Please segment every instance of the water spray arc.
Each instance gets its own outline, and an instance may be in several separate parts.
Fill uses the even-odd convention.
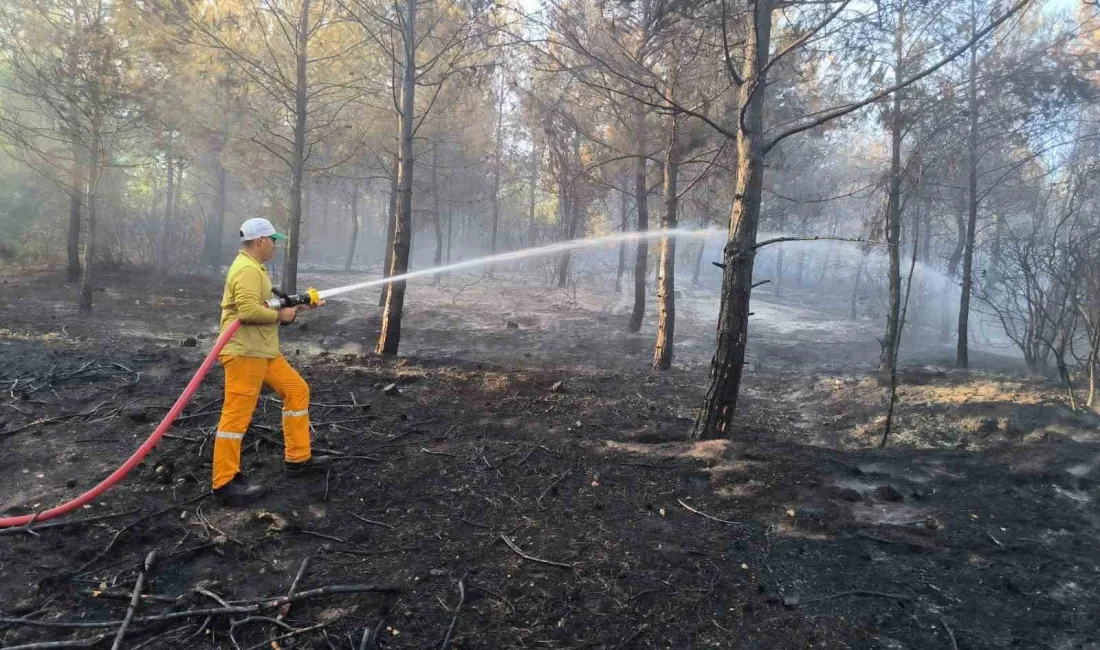
[[[705,237],[711,230],[667,229],[637,233],[624,233],[594,238],[574,240],[484,257],[443,266],[415,271],[396,276],[319,291],[312,288],[295,295],[278,294],[266,304],[273,309],[307,304],[316,305],[323,299],[371,287],[469,268],[523,259],[548,256],[567,251],[641,239],[657,239],[665,237]],[[69,513],[93,501],[119,482],[143,460],[168,430],[189,402],[224,347],[241,326],[240,321],[234,321],[221,334],[177,400],[149,437],[123,464],[94,487],[70,501],[34,514],[0,518],[0,528],[27,526]]]

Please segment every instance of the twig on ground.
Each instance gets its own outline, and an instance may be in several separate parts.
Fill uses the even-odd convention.
[[[649,624],[641,624],[634,632],[624,639],[621,643],[616,646],[616,650],[628,647],[634,640],[649,628]]]
[[[862,596],[879,597],[898,600],[911,600],[910,596],[881,592],[865,590],[850,590],[828,595],[820,596],[804,600],[798,599],[796,604],[805,604],[815,602],[825,601],[848,596]]]
[[[371,556],[384,555],[419,550],[420,546],[408,546],[389,549],[383,549],[374,551],[370,551],[354,549],[340,549],[335,552],[357,556]]]
[[[433,451],[426,448],[422,447],[420,451],[427,454],[431,455],[435,455],[444,456],[455,458],[459,458],[459,456],[455,454],[449,452]]]
[[[454,611],[454,615],[442,644],[440,650],[448,650],[452,637],[454,631],[456,627],[460,613],[465,601],[466,595],[465,584],[465,580],[468,574],[464,574],[458,583],[459,597],[459,601]]]
[[[369,519],[361,516],[353,512],[349,511],[344,511],[348,514],[364,523],[372,525],[380,526],[391,530],[395,530],[395,527],[386,523]]]
[[[312,556],[307,555],[303,560],[301,565],[290,587],[287,595],[290,597],[294,595],[301,581],[311,562]],[[277,621],[282,621],[290,611],[291,604],[289,603],[281,607],[279,613],[276,618]]]
[[[60,527],[75,526],[128,515],[140,512],[140,509],[124,511],[95,516],[80,519],[64,520],[64,519],[28,528],[23,527],[0,529],[0,536],[14,534],[22,532],[30,533],[48,529]]]
[[[958,645],[953,631],[945,619],[942,615],[937,615],[940,622],[948,634],[950,639],[953,650],[958,650]]]
[[[255,645],[245,648],[245,650],[258,650],[262,648],[273,646],[279,641],[287,639],[303,633],[314,631],[324,628],[327,624],[325,623],[320,623],[309,627],[298,629],[288,633],[280,635]]]
[[[343,539],[333,536],[318,532],[305,529],[302,529],[298,532],[316,537],[340,543],[345,543],[348,541]]]
[[[510,538],[505,535],[499,536],[511,550],[524,559],[538,563],[569,569],[574,569],[575,565],[556,562],[531,556],[523,552]]]
[[[374,650],[380,633],[385,620],[384,614],[379,620],[373,630],[368,626],[364,628],[360,644],[358,650]]]
[[[718,518],[700,511],[688,505],[682,499],[677,499],[678,503],[687,510],[708,519],[721,523],[732,525],[746,525],[741,522],[737,522]]]
[[[317,588],[297,593],[292,596],[245,601],[237,605],[172,612],[133,619],[132,624],[144,624],[198,617],[218,616],[229,614],[250,614],[281,606],[288,603],[294,603],[322,596],[358,593],[371,593],[396,594],[405,591],[402,587],[396,585],[346,584]],[[92,629],[117,628],[123,621],[76,622],[70,621],[38,621],[4,617],[0,617],[0,623],[12,623],[23,626],[68,629]]]
[[[573,469],[571,468],[565,472],[548,486],[547,486],[536,500],[536,504],[540,509],[544,508],[541,504],[542,499],[556,486],[563,480],[572,473]]]
[[[124,619],[119,627],[117,634],[112,645],[111,650],[118,650],[120,649],[128,627],[132,621],[138,605],[141,599],[141,594],[147,575],[151,571],[157,555],[156,548],[148,553],[144,561],[142,569],[139,573],[134,587],[132,597]]]
[[[536,442],[523,458],[515,465],[522,466],[541,445],[542,443],[541,439]]]
[[[110,634],[102,634],[84,639],[64,641],[45,642],[41,642],[9,646],[5,646],[5,650],[42,650],[56,648],[70,648],[93,647],[107,638]]]
[[[206,491],[204,493],[162,509],[150,514],[139,518],[131,522],[119,530],[103,550],[90,560],[69,575],[79,575],[84,572],[87,568],[93,565],[108,554],[123,533],[138,524],[160,515],[190,504],[205,498],[211,493]]]
[[[474,589],[477,589],[489,594],[501,601],[510,609],[513,615],[517,612],[514,606],[507,598],[493,590],[475,583],[471,583],[469,586]]]

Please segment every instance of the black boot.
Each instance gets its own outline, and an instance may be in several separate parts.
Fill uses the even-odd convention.
[[[227,505],[240,505],[253,501],[263,495],[267,489],[263,486],[249,484],[243,476],[238,474],[228,483],[217,489],[213,490],[213,494],[218,501]]]
[[[295,463],[284,461],[284,466],[288,474],[294,476],[326,471],[331,467],[336,458],[331,456],[325,456],[311,456],[308,460]]]

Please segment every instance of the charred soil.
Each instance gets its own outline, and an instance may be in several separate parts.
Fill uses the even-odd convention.
[[[494,281],[459,276],[410,286],[403,357],[389,360],[370,355],[380,316],[372,299],[337,301],[284,330],[284,352],[312,386],[314,445],[347,456],[325,474],[295,478],[283,475],[278,402],[266,392],[246,439],[242,465],[250,477],[275,488],[252,508],[225,508],[207,497],[212,437],[221,401],[221,371],[215,368],[182,418],[137,470],[95,504],[50,526],[0,533],[0,616],[24,621],[0,624],[0,648],[47,641],[111,647],[148,552],[159,552],[121,646],[125,648],[643,648],[1096,648],[1100,642],[1100,448],[1096,417],[1067,410],[1058,386],[1013,374],[992,361],[969,376],[912,364],[903,372],[895,443],[877,449],[886,391],[871,373],[878,346],[864,325],[823,327],[812,311],[760,301],[736,436],[727,442],[686,440],[706,376],[714,297],[684,290],[674,371],[650,373],[653,332],[626,333],[626,299],[605,291],[559,292],[506,275]],[[77,317],[74,289],[51,274],[0,277],[0,507],[4,514],[27,514],[71,498],[98,482],[132,453],[175,399],[215,337],[217,279],[107,277],[93,316]],[[285,608],[264,604],[286,595],[307,556],[297,593],[335,585],[382,586],[382,590],[308,595]],[[307,278],[329,287],[343,277]],[[361,645],[366,628],[379,637]]]

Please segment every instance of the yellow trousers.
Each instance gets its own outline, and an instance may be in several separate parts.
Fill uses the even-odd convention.
[[[223,406],[214,444],[212,487],[216,489],[230,482],[239,471],[241,447],[262,389],[265,384],[277,393],[283,401],[282,422],[286,462],[303,462],[311,458],[308,408],[310,396],[309,387],[282,355],[273,359],[223,355],[219,359],[225,370],[225,390]]]

